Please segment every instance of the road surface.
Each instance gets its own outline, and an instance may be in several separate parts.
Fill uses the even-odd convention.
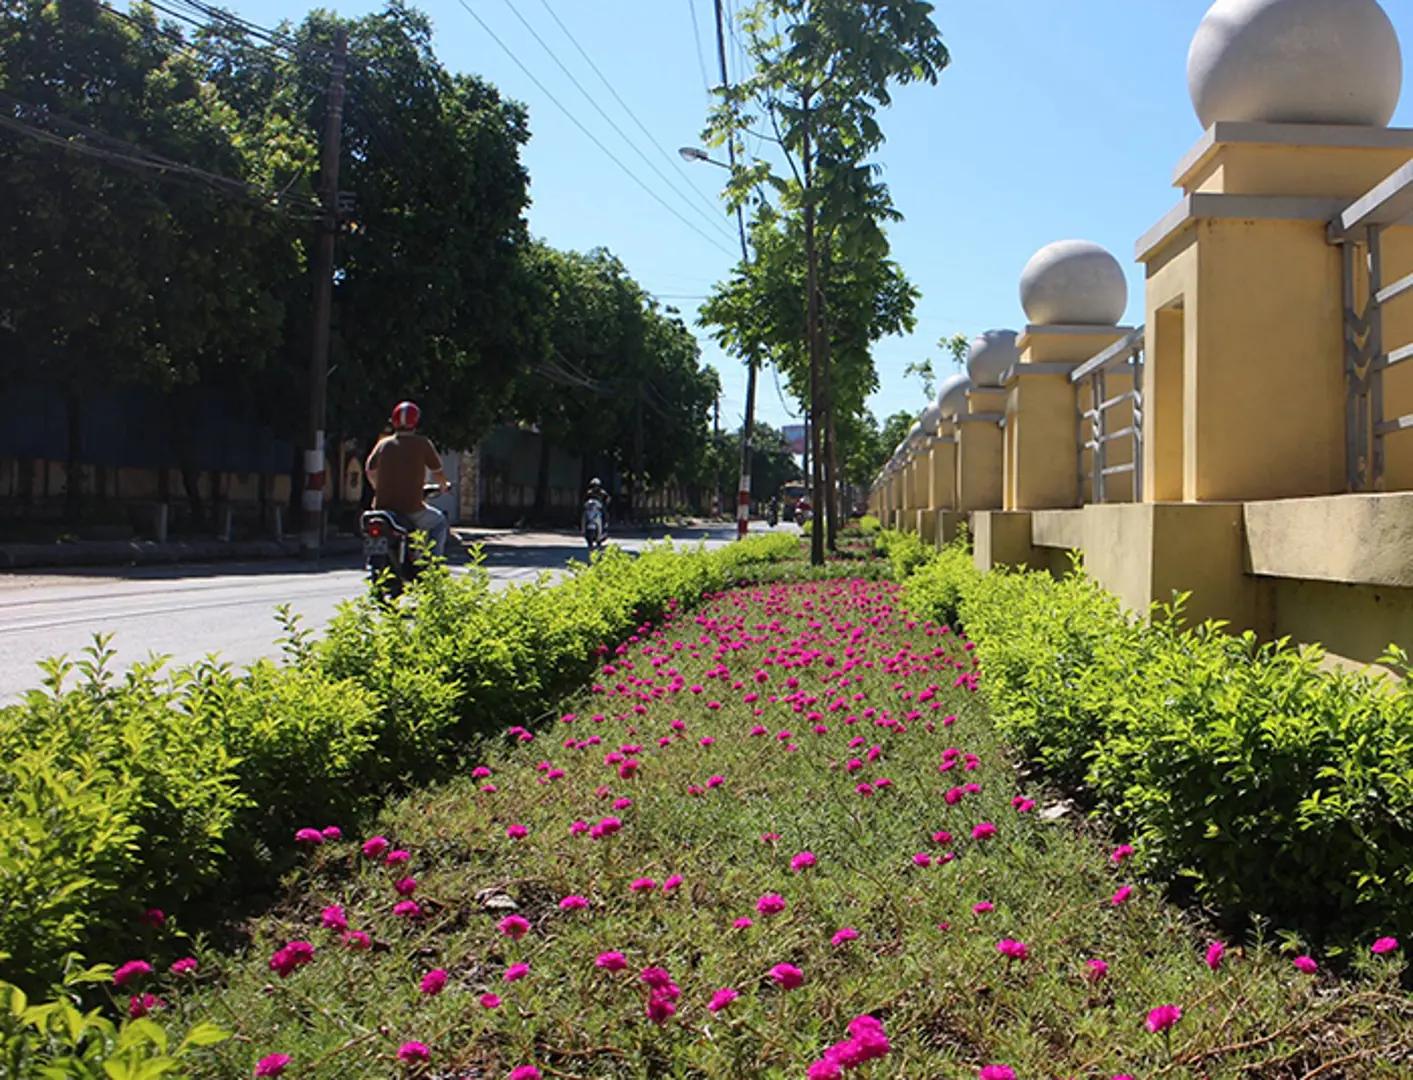
[[[213,653],[238,666],[277,653],[274,608],[286,602],[312,627],[324,627],[339,603],[358,594],[366,587],[359,559],[341,558],[310,565],[296,560],[0,574],[0,704],[10,703],[40,683],[39,660],[63,654],[76,658],[98,633],[113,633],[118,664],[126,664],[154,653],[168,655],[177,663],[193,662]],[[572,534],[508,532],[464,533],[483,544],[486,568],[499,586],[528,581],[545,571],[559,572],[570,559],[584,561],[584,542]],[[715,527],[677,531],[673,538],[720,547],[734,538],[734,529]],[[647,540],[623,538],[612,541],[631,551],[640,549]]]

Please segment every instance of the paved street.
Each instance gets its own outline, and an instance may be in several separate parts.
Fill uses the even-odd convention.
[[[61,654],[75,656],[99,633],[112,632],[119,662],[130,662],[155,652],[185,663],[214,652],[237,665],[279,653],[272,641],[278,629],[272,615],[277,604],[288,603],[312,626],[324,626],[339,604],[365,588],[361,563],[353,557],[310,565],[296,561],[209,564],[26,573],[0,576],[0,703],[8,703],[39,683],[38,660]],[[467,538],[482,541],[487,570],[500,586],[527,581],[543,571],[559,572],[569,560],[585,560],[583,540],[570,533],[506,532],[464,532]],[[705,528],[676,532],[673,538],[718,547],[730,541],[735,531],[727,528]],[[613,541],[632,552],[648,542],[638,537]]]

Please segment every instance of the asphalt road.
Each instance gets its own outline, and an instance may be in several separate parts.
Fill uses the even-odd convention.
[[[276,561],[0,574],[0,704],[11,702],[40,683],[39,660],[64,654],[73,659],[101,633],[112,633],[117,664],[129,663],[154,653],[170,656],[174,662],[191,662],[213,653],[238,666],[277,653],[274,608],[286,602],[313,628],[325,625],[340,603],[360,593],[366,587],[360,562],[354,557],[315,563]],[[570,533],[483,532],[462,534],[482,544],[487,570],[501,587],[534,579],[540,572],[560,572],[570,560],[585,560],[583,540]],[[703,528],[674,532],[674,539],[720,547],[734,538],[734,529]],[[630,552],[642,548],[646,538],[610,538]]]

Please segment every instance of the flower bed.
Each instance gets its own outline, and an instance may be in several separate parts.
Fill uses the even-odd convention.
[[[548,731],[513,724],[462,777],[407,798],[380,818],[378,835],[326,839],[322,820],[299,838],[306,854],[281,907],[256,923],[249,950],[237,958],[199,950],[179,974],[127,967],[115,995],[179,1032],[214,1021],[240,1037],[188,1052],[202,1077],[296,1076],[552,1077],[927,1077],[1384,1076],[1408,1061],[1413,1011],[1395,989],[1403,952],[1390,940],[1361,953],[1367,984],[1341,988],[1295,942],[1215,943],[1131,875],[1131,850],[1084,837],[1016,787],[1007,756],[981,707],[971,652],[953,633],[903,611],[895,585],[844,581],[765,586],[715,596],[700,610],[643,622],[600,668],[593,691],[570,705]]]

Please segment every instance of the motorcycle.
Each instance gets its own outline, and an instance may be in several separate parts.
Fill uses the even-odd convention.
[[[810,505],[803,500],[797,504],[795,511],[795,520],[798,525],[802,526],[811,519],[812,513]]]
[[[395,599],[417,578],[422,565],[412,541],[413,529],[390,510],[370,509],[362,513],[360,523],[366,569],[372,582],[381,587],[386,599]],[[423,492],[425,498],[431,498],[441,493],[437,485],[424,485]]]
[[[586,543],[590,553],[597,549],[602,549],[606,542],[606,522],[604,506],[598,499],[590,499],[585,502],[583,518],[583,530]]]

